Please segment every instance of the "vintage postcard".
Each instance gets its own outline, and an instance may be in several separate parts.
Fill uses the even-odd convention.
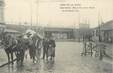
[[[0,0],[0,73],[113,73],[112,69],[113,69],[112,65],[113,65],[113,32],[113,0]]]

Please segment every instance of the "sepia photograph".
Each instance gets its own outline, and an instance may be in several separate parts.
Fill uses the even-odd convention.
[[[112,68],[113,70],[112,64],[113,66],[113,11],[113,0],[0,0],[0,73],[113,73]]]

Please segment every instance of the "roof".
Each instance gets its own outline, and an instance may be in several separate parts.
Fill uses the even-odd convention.
[[[103,23],[100,27],[100,30],[113,30],[113,20],[109,21],[105,23]],[[99,27],[95,28],[98,29]]]
[[[66,32],[73,31],[73,29],[71,28],[51,28],[47,27],[43,29],[46,31],[61,31]]]
[[[5,28],[6,28],[6,26],[2,24],[0,24],[0,27]]]
[[[4,32],[16,33],[18,33],[20,32],[12,29],[5,29]]]

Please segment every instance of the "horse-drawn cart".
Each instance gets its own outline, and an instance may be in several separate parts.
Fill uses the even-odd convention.
[[[100,59],[101,60],[102,60],[104,55],[106,55],[106,45],[103,43],[97,42],[99,43],[95,42],[97,43],[90,41],[88,42],[83,42],[83,46],[84,44],[83,49],[83,50],[81,54],[83,56],[89,55],[93,56],[94,54],[95,57]]]

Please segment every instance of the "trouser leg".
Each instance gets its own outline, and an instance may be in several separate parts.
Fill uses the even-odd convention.
[[[45,59],[46,53],[46,48],[43,48],[43,59]]]

